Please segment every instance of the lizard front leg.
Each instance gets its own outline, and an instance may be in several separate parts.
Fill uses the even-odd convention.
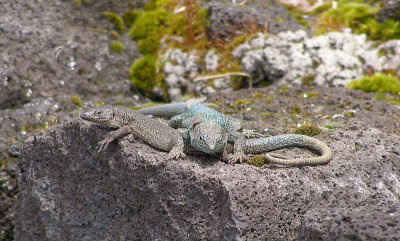
[[[97,151],[99,152],[107,147],[109,143],[121,138],[131,133],[132,133],[132,129],[128,126],[124,126],[118,129],[119,130],[113,131],[111,132],[106,135],[106,138],[99,142],[97,147],[95,148],[99,150]]]
[[[246,140],[244,136],[244,135],[239,132],[235,131],[233,131],[229,133],[230,135],[230,141],[231,139],[234,143],[234,152],[233,156],[230,157],[228,162],[232,164],[237,162],[241,163],[244,161],[248,160],[248,156],[247,155],[246,156],[244,151],[246,146]]]

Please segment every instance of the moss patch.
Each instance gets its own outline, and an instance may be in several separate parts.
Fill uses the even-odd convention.
[[[118,14],[107,11],[103,11],[101,14],[106,16],[109,21],[113,23],[113,28],[117,31],[121,33],[124,33],[126,29],[125,28],[124,22],[123,20]]]
[[[264,156],[260,155],[258,155],[253,157],[249,160],[248,164],[251,165],[258,167],[262,167],[265,163],[266,160]]]
[[[394,76],[390,74],[375,73],[373,76],[367,76],[362,78],[358,80],[351,81],[346,87],[348,88],[360,90],[366,92],[378,92],[383,93],[385,92],[400,96],[400,82],[399,78]]]
[[[151,55],[148,55],[137,60],[131,67],[130,72],[131,78],[131,82],[132,86],[142,92],[149,93],[157,84],[157,82],[156,75],[157,77],[156,68],[155,60],[156,62],[156,57]]]
[[[380,23],[375,19],[380,9],[378,4],[374,5],[368,4],[361,0],[342,0],[338,2],[337,9],[330,9],[322,13],[318,19],[315,26],[315,34],[318,35],[324,34],[329,31],[340,31],[344,28],[350,28],[357,34],[365,33],[371,39],[387,40],[400,38],[400,26],[398,21],[388,20],[384,23]]]
[[[321,133],[322,130],[317,126],[312,124],[306,123],[292,131],[293,134],[300,134],[310,136],[315,136]]]
[[[79,97],[75,96],[71,96],[71,102],[76,105],[76,106],[80,108],[82,105],[82,101]]]
[[[110,50],[117,53],[122,53],[124,49],[124,45],[119,41],[115,41],[115,40],[111,42],[110,45]]]

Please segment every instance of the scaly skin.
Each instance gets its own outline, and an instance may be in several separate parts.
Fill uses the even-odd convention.
[[[155,119],[153,119],[139,113],[130,111],[110,108],[98,108],[82,113],[81,118],[87,121],[99,124],[105,127],[117,128],[117,130],[109,133],[104,140],[100,141],[98,147],[99,151],[105,149],[109,143],[132,133],[152,146],[169,152],[166,159],[178,158],[185,156],[184,152],[190,154],[205,154],[192,146],[187,129],[174,129],[166,125]],[[321,156],[316,157],[292,159],[272,154],[266,154],[265,156],[268,161],[274,164],[294,166],[313,165],[318,165],[327,164],[332,157],[332,152],[326,144],[314,138],[302,135],[290,134],[286,135],[249,139],[245,140],[245,144],[243,150],[244,153],[251,154],[266,152],[292,146],[306,147],[319,152]],[[234,152],[234,146],[230,143],[223,149],[230,153]]]
[[[234,143],[234,155],[228,159],[230,163],[241,162],[248,159],[244,151],[246,140],[244,135],[240,133],[241,127],[240,121],[228,116],[226,116],[217,111],[202,104],[201,104],[206,98],[201,98],[199,99],[192,99],[186,102],[177,103],[145,108],[138,110],[139,113],[159,116],[172,117],[168,123],[168,125],[174,128],[183,128],[189,130],[188,135],[190,139],[191,146],[195,149],[202,152],[210,154],[219,154],[224,155],[225,149],[229,141]]]
[[[158,121],[141,114],[132,111],[109,108],[98,108],[87,111],[81,114],[81,119],[98,124],[105,127],[116,128],[117,130],[109,133],[104,140],[100,141],[98,146],[99,152],[103,149],[105,149],[109,143],[129,134],[133,134],[152,146],[170,152],[165,159],[184,157],[184,145],[182,136],[179,131],[168,126]]]

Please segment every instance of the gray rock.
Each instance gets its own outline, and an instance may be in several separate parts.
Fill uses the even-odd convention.
[[[219,56],[215,53],[216,52],[212,49],[207,52],[205,57],[204,59],[205,65],[205,69],[209,72],[215,72],[217,70],[218,66]]]
[[[168,91],[168,96],[170,101],[178,101],[182,95],[182,92],[180,88],[176,88],[177,87],[173,88],[169,88]]]
[[[117,237],[124,240],[140,239],[149,240],[299,240],[298,233],[303,237],[310,237],[320,229],[322,237],[335,237],[321,225],[309,228],[312,222],[338,223],[328,219],[324,221],[323,217],[338,219],[324,210],[334,209],[355,221],[352,228],[346,219],[340,222],[353,232],[374,218],[383,222],[379,224],[383,231],[374,235],[377,240],[383,240],[387,237],[399,237],[398,212],[391,209],[381,209],[384,213],[375,212],[379,206],[392,206],[399,202],[400,183],[398,182],[400,169],[397,148],[400,144],[399,136],[383,132],[370,125],[352,122],[360,129],[341,128],[329,134],[325,140],[335,153],[332,161],[325,166],[294,168],[270,168],[262,169],[247,165],[231,165],[218,161],[212,157],[189,156],[181,160],[162,161],[167,153],[158,151],[131,135],[109,145],[105,151],[97,154],[94,149],[99,141],[104,138],[109,130],[77,120],[57,126],[28,140],[21,152],[18,202],[15,214],[15,240],[113,240]],[[372,210],[368,215],[360,216],[363,210]]]
[[[400,236],[400,206],[396,205],[385,204],[380,206],[367,206],[353,209],[341,208],[321,209],[308,211],[305,216],[299,229],[299,240],[397,240]]]
[[[242,44],[237,47],[233,50],[232,55],[235,58],[240,58],[244,56],[244,54],[252,48],[250,44],[245,43],[243,44]]]

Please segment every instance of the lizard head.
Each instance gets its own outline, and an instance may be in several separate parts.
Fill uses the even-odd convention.
[[[209,154],[213,154],[220,153],[224,151],[226,147],[228,138],[227,131],[223,128],[217,125],[208,123],[196,125],[191,129],[190,133],[191,145],[198,150]]]
[[[82,113],[80,116],[82,119],[93,123],[100,124],[104,126],[113,128],[117,128],[121,127],[120,123],[117,120],[115,110],[111,109],[103,108],[95,108],[97,109],[92,109],[88,111]]]

